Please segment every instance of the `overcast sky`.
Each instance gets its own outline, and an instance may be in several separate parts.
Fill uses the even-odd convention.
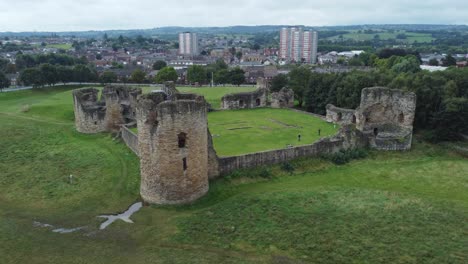
[[[300,25],[315,26],[369,24],[404,24],[408,23],[429,24],[468,24],[468,0],[129,0],[123,1],[117,0],[0,0],[0,31],[70,31],[114,29],[142,29],[166,26],[221,26],[244,25]]]

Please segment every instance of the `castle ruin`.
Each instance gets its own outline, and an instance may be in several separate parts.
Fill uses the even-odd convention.
[[[121,86],[106,86],[102,91],[102,95],[99,99],[99,90],[94,88],[77,89],[73,91],[74,104],[75,124],[78,131],[82,133],[119,132],[121,125],[135,122],[135,114],[134,110],[136,105],[136,99],[142,92],[141,88],[136,88]]]
[[[178,204],[189,203],[204,195],[208,190],[208,176],[209,172],[208,155],[208,128],[206,102],[202,96],[191,94],[174,94],[173,100],[169,100],[164,92],[157,92],[139,96],[137,107],[138,134],[141,178],[141,196],[147,202],[157,204]]]
[[[242,93],[228,94],[222,97],[221,105],[221,109],[225,110],[244,109],[249,109],[262,107],[266,107],[268,103],[268,81],[260,77],[257,81],[257,89],[252,92],[246,92]]]
[[[374,87],[362,89],[360,106],[355,110],[340,108],[331,105],[327,105],[327,121],[345,125],[352,124],[356,124],[356,128],[369,137],[370,147],[380,150],[408,150],[411,148],[413,128],[416,106],[416,95],[411,92],[406,92],[401,90],[382,87]]]
[[[207,104],[203,96],[179,93],[173,84],[167,82],[161,89],[148,94],[142,94],[140,89],[121,87],[107,87],[103,89],[102,98],[99,100],[99,90],[92,88],[73,90],[76,128],[81,133],[97,133],[105,131],[115,131],[117,126],[121,126],[124,141],[140,157],[140,170],[141,178],[140,193],[144,201],[154,204],[182,204],[191,203],[206,194],[209,188],[209,179],[213,179],[238,169],[281,163],[300,157],[312,157],[334,153],[342,149],[361,147],[370,147],[381,150],[406,150],[411,148],[412,134],[416,103],[415,93],[381,87],[366,88],[362,90],[360,106],[356,110],[340,108],[327,104],[327,121],[343,125],[339,133],[335,136],[323,139],[309,145],[229,157],[221,157],[217,156],[208,127]],[[294,95],[289,89],[284,88],[273,96],[272,107],[288,107]],[[261,79],[257,91],[248,94],[250,105],[258,98],[262,98],[261,105],[266,106],[267,86]],[[136,124],[138,128],[138,136],[127,129],[125,125]],[[247,95],[235,95],[237,100]]]
[[[290,108],[294,107],[294,92],[293,90],[289,88],[284,87],[278,92],[271,93],[271,105],[269,105],[273,108]]]

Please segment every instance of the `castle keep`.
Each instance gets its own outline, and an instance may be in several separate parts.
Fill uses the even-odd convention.
[[[175,94],[172,100],[167,100],[167,95],[163,92],[157,92],[148,94],[139,97],[137,107],[138,137],[141,174],[141,197],[148,202],[158,204],[178,204],[192,202],[205,194],[208,190],[208,128],[206,103],[203,97],[190,94]]]
[[[102,98],[99,100],[99,90],[93,88],[74,90],[75,123],[78,131],[84,133],[114,132],[121,128],[122,140],[140,157],[140,171],[141,177],[140,194],[144,201],[155,204],[184,204],[192,202],[206,194],[209,188],[209,180],[239,169],[286,162],[301,157],[314,157],[356,147],[370,147],[381,150],[406,150],[411,148],[413,124],[416,105],[416,97],[414,93],[380,87],[366,88],[362,90],[360,106],[356,110],[340,108],[327,104],[327,121],[343,125],[339,133],[332,137],[322,139],[310,145],[274,150],[229,157],[218,157],[214,149],[211,135],[208,128],[207,114],[209,107],[203,96],[179,93],[173,83],[166,83],[161,89],[148,94],[142,94],[140,89],[110,86],[103,89]],[[242,109],[240,100],[244,100],[245,108],[267,106],[268,85],[263,80],[259,80],[258,89],[250,93],[223,96],[223,109]],[[291,106],[294,100],[294,92],[284,87],[281,91],[272,94],[271,106],[279,108]],[[138,136],[126,127],[138,126]]]

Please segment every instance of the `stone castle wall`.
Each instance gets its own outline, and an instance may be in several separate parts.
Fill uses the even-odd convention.
[[[363,88],[361,95],[361,101],[360,105],[356,111],[356,127],[361,131],[371,137],[370,147],[381,150],[407,150],[411,148],[413,127],[416,107],[416,96],[414,93],[401,90],[385,88],[384,87]]]
[[[415,115],[416,103],[416,95],[411,92],[407,92],[400,90],[381,87],[364,88],[361,93],[361,102],[359,107],[356,112],[357,124],[358,129],[365,132],[370,131],[377,127],[383,126],[387,124],[394,124],[400,127],[405,128],[412,129]]]
[[[358,131],[350,127],[343,127],[338,135],[333,137],[323,139],[313,144],[308,145],[276,150],[260,152],[244,155],[228,157],[219,157],[219,174],[224,175],[239,169],[252,168],[267,165],[277,164],[293,160],[302,157],[316,157],[325,154],[335,153],[342,149],[356,148],[361,147],[367,147],[368,143],[368,139]]]
[[[135,121],[135,113],[136,99],[143,91],[139,88],[135,88],[123,86],[106,86],[102,92],[102,98],[99,98],[99,90],[94,88],[77,89],[73,91],[75,119],[75,124],[78,131],[84,133],[115,132],[120,131],[120,126],[126,124],[131,123]]]
[[[326,120],[329,122],[340,124],[340,125],[344,125],[355,124],[356,122],[355,110],[342,108],[337,107],[329,103],[326,107]]]
[[[106,131],[105,115],[106,115],[105,105],[99,99],[99,90],[94,88],[88,88],[84,89],[79,89],[72,92],[73,95],[74,105],[75,125],[78,132],[89,134],[102,132]]]
[[[121,135],[122,139],[127,146],[138,156],[139,156],[138,141],[138,136],[133,132],[131,130],[124,126],[122,126],[121,131]]]
[[[157,204],[178,204],[189,203],[204,195],[208,190],[208,135],[206,103],[203,97],[194,95],[176,95],[175,101],[168,101],[165,93],[162,92],[139,96],[137,113],[139,148],[141,172],[141,196],[147,202]],[[185,138],[181,144],[181,138]]]
[[[271,107],[274,108],[290,108],[294,107],[294,91],[291,89],[283,87],[279,92],[272,93],[271,96]]]
[[[244,109],[249,109],[262,107],[266,107],[268,98],[267,96],[268,92],[265,88],[260,88],[252,92],[248,92],[232,94],[229,94],[222,97],[221,107],[223,110]]]

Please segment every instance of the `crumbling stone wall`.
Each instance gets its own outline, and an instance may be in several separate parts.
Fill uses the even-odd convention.
[[[284,87],[279,92],[275,92],[271,94],[271,107],[274,108],[290,108],[294,107],[294,91],[291,89]]]
[[[130,124],[135,122],[135,110],[137,98],[143,91],[139,88],[135,88],[123,86],[106,86],[102,92],[102,98],[99,98],[99,90],[94,88],[77,89],[73,91],[75,116],[75,124],[78,131],[83,133],[116,132],[120,130],[120,126],[124,124]]]
[[[208,190],[208,176],[209,172],[208,157],[208,135],[206,102],[202,96],[183,94],[176,94],[174,100],[168,100],[166,93],[162,92],[141,95],[138,100],[137,111],[138,132],[141,176],[141,196],[147,202],[155,204],[180,204],[189,203],[204,195]]]
[[[221,105],[221,109],[225,110],[242,109],[249,109],[261,107],[266,107],[268,104],[268,99],[269,83],[266,79],[262,78],[257,78],[257,89],[252,92],[246,92],[242,93],[228,94],[222,97]]]
[[[94,88],[87,88],[85,89],[77,89],[72,92],[74,103],[75,125],[78,132],[90,134],[93,133],[98,133],[106,131],[105,118],[106,113],[105,104],[99,100],[99,90]]]
[[[221,108],[225,110],[240,109],[249,109],[267,106],[267,97],[268,91],[264,88],[260,88],[252,92],[246,92],[242,93],[230,94],[223,96],[222,99]]]
[[[371,147],[382,150],[406,150],[411,148],[413,125],[415,115],[416,103],[416,96],[414,93],[401,90],[391,89],[383,87],[363,88],[361,95],[361,102],[359,107],[356,111],[356,127],[365,134],[369,136],[371,140],[370,143]]]
[[[329,122],[336,123],[342,125],[355,124],[356,122],[355,110],[342,108],[337,107],[329,103],[326,107],[326,120]]]
[[[106,108],[106,130],[111,132],[115,132],[120,130],[120,126],[124,124],[128,124],[135,121],[135,112],[136,102],[138,95],[142,94],[141,88],[136,88],[121,86],[106,86],[103,90],[103,97],[105,102]]]

